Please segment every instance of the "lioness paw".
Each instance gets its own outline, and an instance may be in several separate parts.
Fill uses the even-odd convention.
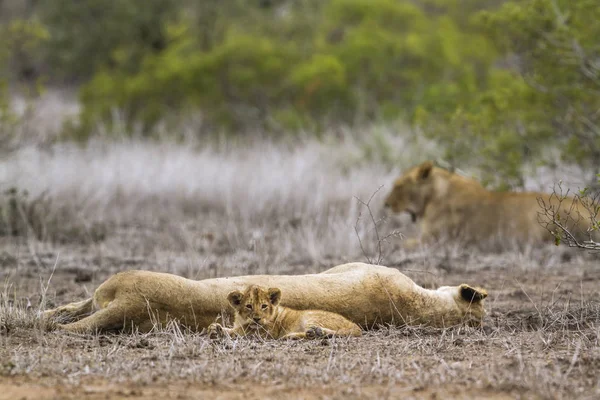
[[[307,339],[314,339],[321,338],[325,336],[325,334],[321,328],[316,326],[314,327],[310,327],[310,328],[306,330],[305,334]]]

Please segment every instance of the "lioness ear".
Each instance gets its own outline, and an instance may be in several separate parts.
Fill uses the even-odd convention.
[[[418,176],[421,180],[425,180],[429,177],[434,165],[432,161],[426,161],[419,166],[418,175]]]
[[[277,305],[279,302],[281,297],[281,293],[280,289],[276,288],[269,288],[268,291],[269,298],[272,305]]]
[[[233,291],[228,294],[227,298],[229,302],[234,308],[239,306],[241,303],[242,298],[243,294],[239,291],[235,290],[237,291]]]
[[[459,289],[461,298],[468,302],[473,303],[477,303],[486,298],[488,294],[486,290],[479,288],[474,288],[466,284],[461,284]]]

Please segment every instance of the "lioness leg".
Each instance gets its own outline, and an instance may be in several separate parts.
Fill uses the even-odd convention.
[[[45,311],[42,316],[45,319],[54,319],[61,323],[67,323],[77,321],[93,312],[93,299],[91,298],[79,302],[75,302],[49,310]]]
[[[71,332],[82,333],[93,333],[97,331],[103,331],[118,330],[124,328],[127,314],[131,315],[135,315],[135,313],[126,311],[122,309],[116,304],[112,303],[109,307],[99,310],[92,314],[78,321],[71,323],[58,325],[59,329]]]

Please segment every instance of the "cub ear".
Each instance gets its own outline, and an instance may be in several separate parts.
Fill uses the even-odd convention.
[[[434,166],[434,165],[432,161],[424,161],[419,167],[418,171],[418,175],[419,179],[424,180],[428,178]]]
[[[274,306],[278,304],[281,298],[281,290],[277,288],[269,288],[268,290],[268,294],[271,304],[274,305]]]
[[[461,284],[459,290],[461,298],[470,303],[477,303],[486,298],[488,294],[486,290],[479,288],[474,288],[466,284]]]
[[[237,291],[233,291],[228,294],[227,298],[229,302],[234,308],[238,307],[241,303],[242,298],[243,294],[240,291],[236,290]]]

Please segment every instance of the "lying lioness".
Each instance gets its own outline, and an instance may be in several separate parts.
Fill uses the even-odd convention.
[[[409,325],[422,324],[444,327],[465,323],[471,325],[480,325],[484,314],[483,300],[487,295],[486,291],[463,284],[459,286],[446,286],[433,290],[422,288],[396,269],[361,263],[351,263],[340,265],[318,274],[298,275],[260,275],[210,279],[195,281],[170,274],[136,270],[118,273],[99,286],[92,298],[46,311],[43,316],[57,321],[60,329],[75,332],[88,332],[136,328],[140,331],[148,331],[157,326],[163,326],[170,321],[176,321],[191,330],[198,331],[208,327],[222,313],[231,315],[231,308],[227,300],[227,294],[252,284],[280,288],[283,292],[280,305],[300,310],[317,309],[337,313],[366,328],[379,324]]]
[[[285,339],[313,339],[322,337],[345,336],[361,336],[361,330],[359,326],[338,314],[320,310],[297,310],[280,306],[281,290],[277,288],[265,289],[251,284],[245,291],[232,291],[227,297],[229,302],[235,311],[234,328],[226,328],[217,323],[211,324],[208,329],[210,336],[214,337],[227,335],[231,337],[255,334],[262,338]]]
[[[407,240],[407,247],[449,239],[482,248],[496,249],[516,245],[531,245],[554,242],[554,237],[548,230],[556,230],[545,208],[553,207],[561,222],[575,234],[584,239],[588,238],[588,229],[591,225],[592,215],[576,198],[567,197],[560,201],[558,197],[539,192],[495,192],[487,190],[477,181],[435,166],[430,160],[412,168],[394,182],[394,187],[385,200],[385,206],[397,213],[407,212],[411,215],[412,221],[419,224],[421,233],[420,238]]]

